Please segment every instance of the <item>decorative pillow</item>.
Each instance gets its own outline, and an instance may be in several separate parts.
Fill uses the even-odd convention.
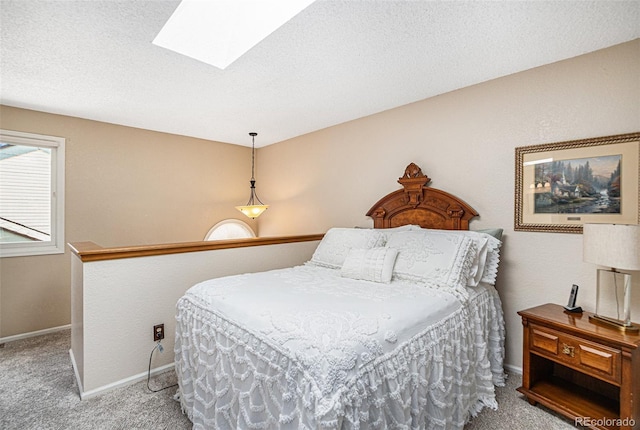
[[[463,235],[469,237],[475,242],[476,248],[476,256],[471,266],[467,286],[477,286],[480,282],[484,282],[495,285],[498,270],[500,255],[499,251],[502,243],[499,239],[502,235],[503,229],[487,229],[474,231],[470,230],[456,230],[422,229],[426,231],[437,232],[445,234],[454,234]]]
[[[484,229],[486,230],[468,231],[461,230],[450,232],[466,235],[473,238],[477,244],[479,252],[478,270],[474,276],[473,282],[469,282],[469,286],[476,286],[481,282],[485,282],[495,286],[500,257],[500,248],[502,244],[501,240],[503,229]],[[486,239],[483,250],[480,247],[480,243]]]
[[[487,246],[487,256],[483,273],[481,281],[488,283],[495,286],[499,266],[500,258],[500,250],[502,243],[500,240],[494,239],[490,239]]]
[[[422,229],[418,231],[403,231],[392,234],[386,246],[399,250],[392,276],[397,279],[423,282],[443,288],[451,288],[464,297],[467,297],[466,287],[470,274],[470,270],[477,253],[474,241],[467,236],[450,234],[444,231]]]
[[[468,286],[477,286],[481,281],[484,271],[488,250],[488,243],[489,239],[483,235],[468,236],[474,241],[476,248],[476,254],[470,269],[469,276],[467,283]]]
[[[356,228],[342,228],[336,227],[330,229],[324,236],[315,251],[310,261],[310,263],[320,266],[339,269],[343,264],[350,249],[354,248],[359,249],[367,249],[384,246],[386,241],[386,236],[380,230]]]
[[[470,238],[474,241],[476,248],[476,254],[470,269],[469,278],[467,284],[469,286],[477,286],[481,281],[484,274],[487,259],[489,250],[489,240],[496,241],[498,240],[488,234],[474,231],[460,230],[448,230],[445,232],[452,234],[457,234],[466,236]]]
[[[389,283],[392,277],[393,269],[398,253],[396,249],[385,247],[378,247],[369,249],[351,249],[348,253],[341,270],[341,276],[349,278],[384,283]]]

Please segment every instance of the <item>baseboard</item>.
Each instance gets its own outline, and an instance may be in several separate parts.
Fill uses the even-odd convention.
[[[4,337],[0,337],[0,344],[9,342],[28,338],[57,332],[70,329],[72,325],[68,324],[63,326],[56,327],[35,331],[21,334]]]
[[[504,364],[504,368],[510,373],[522,375],[522,367],[514,366],[515,365]]]
[[[149,373],[146,371],[118,381],[88,391],[84,391],[74,358],[72,350],[69,350],[70,355],[74,372],[78,386],[80,399],[83,400],[90,398],[117,388],[129,385],[147,379]],[[174,368],[175,366],[174,362],[161,366],[151,370],[150,375],[153,376]]]
[[[81,399],[82,399],[83,387],[79,372],[78,371],[76,361],[72,349],[70,349],[69,352],[70,357],[76,381]]]

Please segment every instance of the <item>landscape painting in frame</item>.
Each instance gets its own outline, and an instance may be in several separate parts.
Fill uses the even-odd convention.
[[[592,214],[603,213],[620,214],[621,206],[621,166],[622,156],[618,154],[609,156],[545,162],[535,164],[535,172],[534,213],[539,214],[585,213]]]
[[[640,133],[629,134],[516,148],[515,230],[577,233],[581,233],[583,223],[639,224],[639,195]]]

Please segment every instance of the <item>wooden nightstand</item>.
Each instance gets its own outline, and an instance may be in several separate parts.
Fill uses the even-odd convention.
[[[563,306],[547,304],[518,312],[524,325],[523,342],[523,367],[522,386],[517,390],[525,395],[530,403],[534,405],[538,402],[553,410],[570,418],[577,424],[598,429],[640,430],[640,335],[630,335],[617,330],[593,324],[588,321],[590,313],[574,314],[565,312]]]

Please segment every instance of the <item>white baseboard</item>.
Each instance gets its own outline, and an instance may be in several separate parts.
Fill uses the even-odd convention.
[[[70,355],[79,391],[79,395],[81,400],[87,399],[109,391],[119,387],[126,386],[146,379],[148,375],[147,371],[123,379],[89,391],[84,391],[73,354],[73,350],[69,350]],[[150,375],[153,376],[162,373],[175,367],[174,362],[152,369]]]
[[[9,342],[28,338],[58,332],[72,328],[70,324],[62,326],[56,327],[35,331],[21,334],[4,337],[0,337],[0,344]]]
[[[522,375],[522,367],[514,366],[515,365],[504,364],[504,368],[510,373]]]
[[[77,367],[76,361],[72,349],[70,349],[69,352],[70,357],[76,381],[79,391],[81,399],[82,399],[83,387],[82,383]]]

